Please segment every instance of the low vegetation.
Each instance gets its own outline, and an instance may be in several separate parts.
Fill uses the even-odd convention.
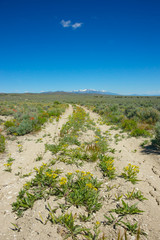
[[[156,148],[160,149],[160,122],[157,122],[155,129],[155,137],[152,141],[152,143]]]
[[[5,150],[5,138],[1,133],[0,135],[0,153],[3,153]]]
[[[57,101],[53,102],[55,103],[49,104],[45,104],[29,102],[23,102],[19,103],[9,102],[7,104],[3,103],[2,104],[0,108],[0,114],[3,116],[7,116],[9,115],[13,117],[9,120],[5,121],[4,125],[8,134],[11,134],[17,136],[24,135],[28,133],[40,130],[42,126],[45,123],[50,119],[50,121],[54,118],[59,118],[61,114],[65,111],[67,104],[62,104]]]
[[[113,230],[114,239],[127,239],[127,236],[134,235],[138,240],[140,235],[146,234],[139,226],[139,222],[135,219],[134,215],[143,214],[143,208],[139,208],[137,203],[144,204],[147,199],[143,194],[142,191],[135,188],[129,191],[123,189],[121,185],[134,186],[131,184],[138,184],[140,180],[138,177],[139,167],[130,163],[119,171],[117,168],[117,159],[114,154],[118,150],[110,147],[109,141],[114,141],[114,144],[118,144],[125,136],[134,137],[142,136],[149,138],[143,142],[142,147],[144,147],[151,142],[151,137],[155,134],[152,144],[155,148],[160,148],[160,126],[159,122],[160,118],[159,98],[140,98],[113,96],[87,96],[67,95],[55,96],[29,95],[8,95],[0,96],[0,115],[7,117],[2,123],[3,128],[0,135],[0,152],[5,152],[5,138],[9,136],[14,137],[19,140],[18,137],[29,133],[33,133],[42,129],[46,122],[50,123],[58,121],[68,106],[68,104],[78,104],[73,106],[73,113],[59,131],[59,136],[55,139],[51,133],[43,133],[44,135],[36,139],[35,144],[45,144],[45,152],[38,153],[34,158],[34,163],[37,164],[32,172],[24,174],[18,173],[14,176],[22,178],[29,178],[19,192],[15,200],[12,204],[12,209],[18,218],[23,217],[24,213],[29,209],[33,209],[36,201],[44,200],[46,203],[47,218],[40,215],[40,222],[45,226],[48,221],[53,224],[62,227],[64,231],[63,235],[64,239],[86,239],[95,240],[110,239],[102,231],[111,232]],[[14,163],[15,159],[9,156],[4,165],[4,170],[12,174],[14,171]],[[83,109],[83,104],[101,116],[97,125],[90,117],[88,113]],[[117,131],[111,139],[109,130],[103,133],[99,127],[102,125],[111,125],[112,130]],[[16,141],[17,154],[22,155],[26,148],[21,141]],[[47,151],[52,152],[52,158],[46,163],[41,163]],[[107,210],[97,220],[98,213],[106,208]],[[118,226],[125,230],[124,234],[118,234]],[[85,141],[83,136],[87,136],[88,132],[93,136]],[[13,224],[17,232],[21,231],[19,225]],[[52,197],[54,202],[53,206],[49,202]],[[84,166],[91,167],[90,171],[86,170]],[[50,136],[50,142],[43,140]],[[137,153],[136,149],[131,152]],[[84,167],[84,172],[80,167]],[[72,169],[69,171],[64,169]]]

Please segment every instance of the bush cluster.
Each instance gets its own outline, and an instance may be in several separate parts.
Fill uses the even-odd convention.
[[[153,129],[155,124],[160,120],[160,114],[159,109],[156,105],[154,109],[153,104],[144,104],[143,102],[139,103],[136,102],[136,105],[134,102],[131,104],[127,104],[127,101],[122,104],[107,103],[105,104],[98,103],[94,105],[94,107],[93,111],[96,112],[102,116],[104,122],[110,124],[114,124],[121,128],[125,131],[131,132],[131,136],[143,136],[145,137],[150,136],[149,132],[146,130]]]
[[[0,135],[0,153],[4,152],[5,150],[5,138],[1,133]]]
[[[156,146],[159,150],[160,148],[160,122],[158,122],[155,127],[155,138],[152,142],[153,145]]]
[[[8,134],[19,135],[24,135],[31,132],[40,130],[42,125],[50,119],[50,118],[59,117],[65,109],[67,105],[68,104],[61,104],[57,102],[55,102],[55,103],[51,105],[51,104],[46,105],[44,104],[28,104],[24,103],[16,105],[16,107],[11,105],[9,109],[12,113],[11,115],[15,118],[11,120],[6,121],[4,125],[5,125]],[[12,111],[11,111],[11,107],[12,107]],[[7,112],[7,107],[6,110]]]

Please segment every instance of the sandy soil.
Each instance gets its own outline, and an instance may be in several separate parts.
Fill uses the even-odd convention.
[[[59,135],[62,125],[66,123],[73,110],[71,105],[57,122],[47,123],[41,131],[35,134],[29,134],[25,136],[17,137],[15,141],[7,140],[7,149],[6,153],[0,155],[0,229],[0,240],[26,239],[24,240],[32,239],[36,240],[40,239],[63,239],[63,229],[58,226],[49,224],[49,222],[45,225],[40,222],[40,213],[45,220],[48,214],[45,207],[48,203],[43,200],[37,201],[32,209],[27,210],[22,218],[17,219],[16,215],[12,211],[11,204],[15,201],[18,194],[24,183],[34,177],[34,167],[40,166],[42,162],[46,163],[54,157],[49,151],[45,152],[45,143],[55,143],[59,140]],[[85,109],[104,135],[108,131],[107,137],[110,148],[115,149],[115,153],[108,153],[114,157],[117,176],[121,174],[123,167],[129,163],[140,166],[140,172],[138,176],[140,180],[135,186],[137,190],[139,189],[148,200],[147,201],[139,202],[138,207],[145,212],[140,215],[126,217],[126,221],[136,220],[141,224],[141,228],[147,233],[147,236],[142,236],[141,239],[156,240],[160,239],[160,154],[144,149],[139,145],[145,140],[142,138],[128,138],[126,134],[122,133],[118,130],[110,130],[110,126],[99,124],[99,115],[90,111]],[[104,220],[104,214],[108,215],[108,211],[116,206],[119,202],[114,201],[114,194],[125,194],[133,189],[134,186],[130,183],[119,177],[111,181],[103,177],[99,169],[96,168],[97,163],[86,163],[78,170],[89,171],[100,180],[104,182],[102,187],[101,194],[104,198],[103,205],[101,209],[94,215],[94,219],[90,223],[86,223],[85,227],[90,227],[94,220],[100,221]],[[101,224],[101,231],[104,232],[108,239],[115,239],[118,231],[108,226]],[[65,173],[74,171],[78,168],[74,165],[67,165],[61,162],[57,162],[54,167],[60,169]],[[5,171],[4,163],[6,163],[9,153],[14,160],[11,173]],[[89,141],[93,139],[95,134],[90,130],[80,136],[82,141]],[[17,223],[21,228],[21,232],[12,231],[13,227],[11,223]],[[68,212],[84,212],[83,208],[76,209],[73,205]],[[48,201],[53,207],[57,206],[53,196]],[[107,190],[108,185],[117,185],[108,194]],[[120,137],[120,141],[116,142],[114,137],[116,133],[124,137]],[[41,154],[44,160],[39,161],[35,161],[36,157]],[[23,174],[31,173],[31,176],[22,178]],[[129,238],[135,240],[134,235]],[[133,204],[138,201],[132,201]]]

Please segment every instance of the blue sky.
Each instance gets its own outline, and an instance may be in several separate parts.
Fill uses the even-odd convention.
[[[160,94],[160,0],[65,0],[0,0],[0,92],[23,92],[27,91],[34,92],[63,90],[68,91],[85,88],[110,91],[125,94],[137,93],[156,94]]]

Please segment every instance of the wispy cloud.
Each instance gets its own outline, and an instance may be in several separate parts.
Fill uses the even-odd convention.
[[[72,26],[71,25],[71,21],[69,20],[67,21],[63,20],[62,19],[61,24],[64,28]]]
[[[72,24],[72,28],[75,29],[80,28],[82,25],[82,23],[77,23],[79,22]]]
[[[63,27],[65,28],[72,27],[74,29],[80,28],[81,27],[83,23],[77,22],[73,24],[72,25],[71,20],[66,20],[68,21],[62,20],[60,21],[62,22],[60,22]]]

